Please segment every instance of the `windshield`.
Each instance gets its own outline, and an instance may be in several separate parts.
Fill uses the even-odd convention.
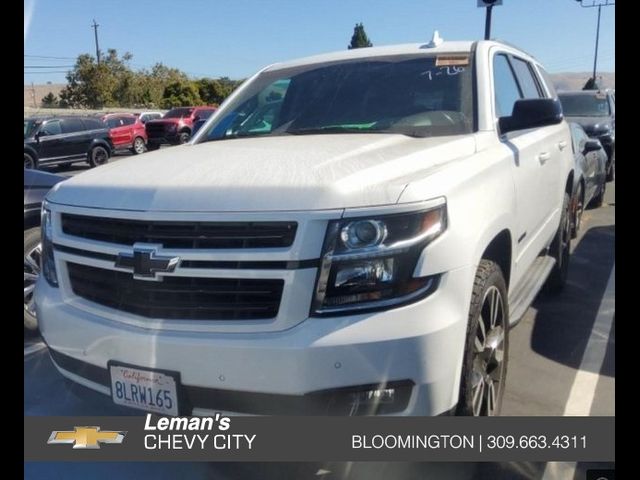
[[[34,135],[37,128],[40,122],[38,122],[34,120],[24,120],[24,139],[31,137]]]
[[[189,117],[191,114],[193,110],[192,108],[174,108],[165,114],[163,118],[178,118]]]
[[[238,137],[333,133],[395,133],[413,136],[452,135],[472,132],[473,126],[473,105],[471,73],[468,55],[457,58],[456,65],[447,65],[446,56],[405,55],[316,64],[262,73],[244,89],[229,103],[223,106],[217,118],[203,133],[199,141],[219,140]]]
[[[610,110],[606,95],[600,95],[596,94],[592,95],[580,94],[569,95],[560,93],[559,98],[561,102],[564,115],[569,116],[610,116]]]

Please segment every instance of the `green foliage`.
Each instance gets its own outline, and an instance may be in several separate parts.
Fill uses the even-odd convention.
[[[171,83],[165,87],[161,104],[162,108],[170,109],[174,107],[185,106],[200,105],[203,103],[201,99],[196,86],[194,83],[187,80],[182,80]]]
[[[364,24],[360,23],[355,25],[353,34],[348,49],[364,48],[373,46],[366,33],[363,25]]]
[[[51,92],[50,92],[45,96],[43,97],[42,102],[42,107],[45,108],[53,108],[58,106],[59,102],[58,103],[58,98]]]
[[[203,78],[192,82],[184,72],[160,63],[155,64],[151,69],[133,70],[129,64],[132,58],[131,53],[126,53],[120,57],[115,49],[109,49],[106,55],[102,54],[100,65],[89,53],[78,56],[74,67],[67,75],[67,86],[61,91],[58,105],[63,108],[93,108],[114,107],[137,108],[169,108],[182,105],[219,104],[241,83],[226,77],[218,79]]]

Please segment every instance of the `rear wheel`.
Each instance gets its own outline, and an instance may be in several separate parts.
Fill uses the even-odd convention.
[[[134,140],[132,148],[132,153],[137,154],[141,154],[145,152],[146,148],[144,139],[141,137],[136,137]]]
[[[555,258],[556,262],[549,276],[545,285],[545,290],[551,293],[560,293],[564,288],[568,274],[570,255],[571,225],[570,216],[570,201],[569,194],[565,192],[560,224],[550,248],[550,254]]]
[[[109,151],[104,147],[100,145],[93,147],[89,153],[89,163],[91,167],[95,167],[106,164],[109,159]]]
[[[35,169],[37,168],[37,164],[35,158],[30,154],[25,152],[24,155],[24,168],[27,169]]]
[[[601,207],[604,203],[604,198],[606,190],[606,182],[603,182],[600,188],[599,192],[591,201],[589,205],[589,207],[593,208],[597,208]]]
[[[506,284],[500,267],[494,261],[482,260],[476,272],[470,308],[459,398],[456,414],[466,416],[498,416],[502,405],[507,369],[509,321]]]

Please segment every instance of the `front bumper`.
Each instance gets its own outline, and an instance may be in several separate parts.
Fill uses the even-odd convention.
[[[409,397],[402,410],[394,413],[404,415],[438,415],[450,410],[457,402],[473,273],[473,267],[464,267],[443,274],[437,291],[419,302],[383,312],[328,318],[309,318],[285,331],[256,333],[206,333],[148,329],[119,322],[77,308],[64,301],[59,290],[40,280],[36,292],[37,313],[42,334],[51,351],[54,362],[63,375],[83,385],[106,394],[110,393],[107,363],[112,360],[141,367],[178,371],[194,415],[213,410],[252,414],[305,413],[304,403],[295,399],[317,398],[316,393],[367,385],[410,385]],[[269,400],[280,405],[279,409],[268,408]]]

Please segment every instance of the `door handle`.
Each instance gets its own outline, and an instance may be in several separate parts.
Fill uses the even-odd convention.
[[[546,163],[551,157],[551,155],[547,152],[543,152],[539,154],[538,154],[537,158],[542,165]]]
[[[567,142],[563,140],[564,141],[561,141],[557,144],[559,149],[562,151],[563,150],[567,147]]]

